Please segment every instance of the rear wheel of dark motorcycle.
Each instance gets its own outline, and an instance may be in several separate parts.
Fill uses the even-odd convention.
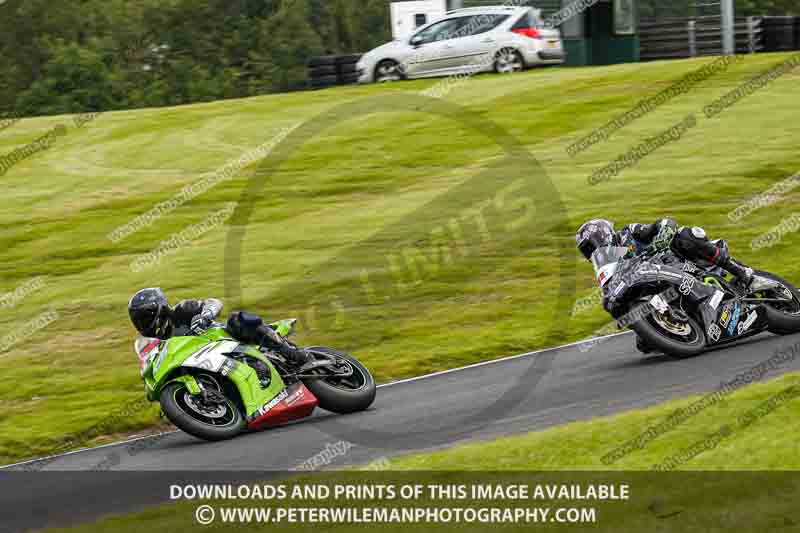
[[[321,373],[321,377],[312,379],[303,379],[304,385],[317,397],[319,407],[338,414],[345,414],[366,410],[373,402],[376,395],[376,385],[374,379],[368,370],[355,358],[348,354],[323,347],[314,347],[308,349],[339,357],[342,361],[341,370],[352,369],[352,374],[346,377],[322,377],[326,375]]]
[[[685,321],[679,324],[671,324],[659,315],[650,315],[645,318],[631,325],[631,329],[633,329],[647,347],[654,351],[660,351],[668,355],[679,358],[687,358],[699,355],[706,349],[707,345],[705,334],[699,324],[691,317],[687,316]]]
[[[163,411],[169,420],[178,428],[187,433],[198,438],[210,441],[226,440],[234,437],[244,430],[246,422],[235,402],[226,397],[225,402],[215,405],[208,405],[199,398],[191,395],[185,385],[179,382],[175,382],[167,385],[161,393],[160,402]],[[203,386],[209,386],[204,381]]]
[[[780,335],[786,335],[800,332],[800,291],[790,283],[778,276],[768,272],[762,271],[755,271],[756,275],[774,280],[783,285],[787,288],[790,294],[781,294],[780,296],[791,296],[791,300],[787,300],[785,304],[780,304],[764,303],[770,332]],[[769,297],[773,298],[777,295],[773,293],[764,294],[763,297]]]

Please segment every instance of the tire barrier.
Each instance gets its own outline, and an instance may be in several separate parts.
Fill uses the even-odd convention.
[[[770,52],[789,51],[798,49],[798,17],[788,16],[772,16],[763,18],[762,26],[764,31],[764,52]]]
[[[345,55],[333,55],[314,57],[309,60],[308,65],[308,84],[311,89],[321,89],[341,85],[345,85],[357,83],[359,76],[356,66],[363,54],[347,54]]]

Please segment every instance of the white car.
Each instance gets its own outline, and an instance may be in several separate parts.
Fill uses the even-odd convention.
[[[375,48],[361,58],[356,66],[360,83],[383,82],[414,78],[494,71],[501,73],[516,72],[535,65],[563,63],[566,57],[559,29],[547,28],[540,17],[541,10],[530,7],[489,6],[451,11],[443,18],[421,27],[410,36]]]

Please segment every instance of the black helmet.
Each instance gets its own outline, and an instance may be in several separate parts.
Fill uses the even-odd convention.
[[[583,224],[576,235],[576,243],[578,248],[584,257],[589,260],[596,249],[601,247],[613,245],[615,236],[614,226],[613,222],[602,219],[588,221]]]
[[[165,293],[159,288],[149,288],[138,291],[131,299],[128,306],[129,315],[133,324],[140,334],[145,337],[165,339],[169,337],[172,329],[171,318],[171,311]]]

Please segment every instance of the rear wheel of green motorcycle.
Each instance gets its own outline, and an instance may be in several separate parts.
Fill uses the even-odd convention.
[[[633,329],[643,342],[649,348],[677,358],[687,358],[697,356],[707,349],[707,343],[705,334],[696,320],[689,316],[680,322],[674,321],[659,313],[653,313],[631,325],[631,329]]]
[[[766,314],[769,325],[769,332],[781,335],[787,335],[800,332],[800,291],[790,283],[779,276],[763,271],[755,271],[756,275],[770,279],[783,285],[786,289],[779,294],[774,290],[763,293],[756,293],[756,296],[760,296],[766,298],[774,298],[778,296],[782,298],[787,298],[786,303],[774,303],[766,302],[763,304],[766,310]]]
[[[198,438],[210,441],[226,440],[234,437],[243,431],[246,426],[246,422],[235,402],[226,396],[224,402],[204,403],[201,398],[191,395],[185,384],[178,382],[174,382],[167,385],[161,393],[160,402],[163,412],[174,425],[183,431]],[[200,376],[196,379],[202,382],[203,386],[216,388],[222,394],[222,389],[216,379],[211,376]]]
[[[309,349],[338,357],[341,362],[341,369],[352,369],[352,374],[346,377],[326,376],[322,372],[319,378],[303,379],[304,384],[317,398],[319,407],[338,414],[346,414],[366,410],[374,401],[376,394],[376,385],[374,379],[368,369],[355,358],[349,354],[322,347],[314,347]]]

